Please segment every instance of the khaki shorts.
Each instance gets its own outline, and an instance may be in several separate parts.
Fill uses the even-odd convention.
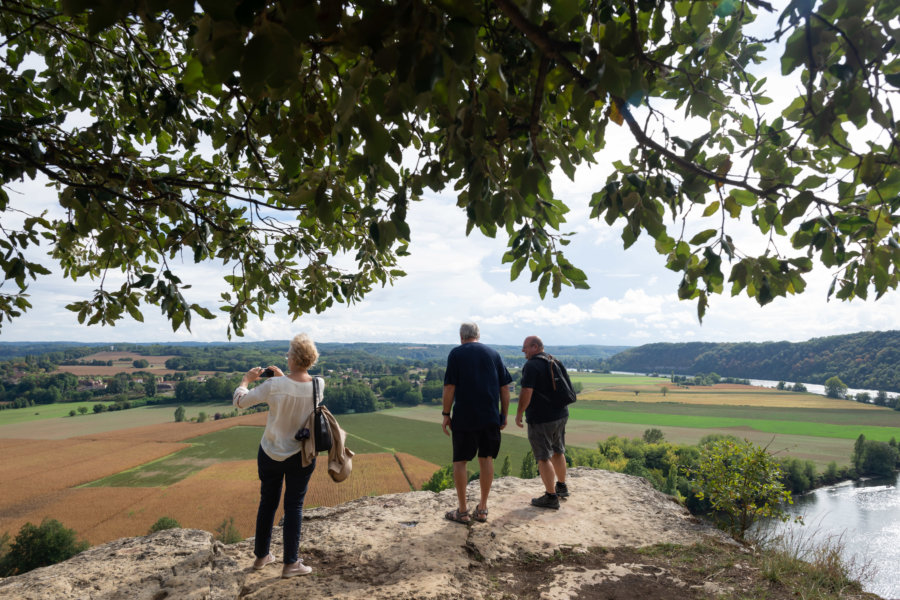
[[[535,460],[548,460],[555,454],[565,454],[565,428],[568,418],[568,416],[558,420],[544,423],[528,424],[528,439],[531,445]]]

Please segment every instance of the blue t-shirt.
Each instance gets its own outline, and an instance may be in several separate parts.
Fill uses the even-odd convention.
[[[451,428],[456,431],[476,431],[491,425],[501,426],[501,421],[499,409],[500,388],[510,383],[512,379],[499,354],[494,350],[478,342],[469,342],[456,347],[449,353],[444,381],[444,385],[455,385],[455,392]]]
[[[526,361],[522,369],[521,388],[533,388],[531,400],[525,411],[526,422],[535,424],[553,422],[569,416],[567,406],[558,407],[551,404],[548,398],[552,392],[552,382],[549,362],[536,356]]]

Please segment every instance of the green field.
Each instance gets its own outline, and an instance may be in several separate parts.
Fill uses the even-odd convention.
[[[440,407],[423,407],[422,415],[428,415],[422,419],[412,419],[396,416],[394,408],[386,412],[344,415],[337,416],[341,425],[348,433],[347,446],[357,452],[402,452],[414,455],[438,465],[447,465],[452,463],[452,452],[451,439],[443,433],[440,423]],[[528,442],[520,437],[504,435],[496,466],[498,471],[506,455],[510,456],[513,473],[518,473],[522,460],[530,449]],[[477,461],[472,461],[470,468],[477,470]]]
[[[168,486],[212,464],[220,462],[255,459],[263,429],[259,427],[238,426],[187,440],[192,446],[150,463],[86,484],[81,487],[151,487]]]
[[[717,429],[747,427],[761,432],[781,434],[850,439],[856,439],[861,433],[868,439],[888,442],[893,437],[900,435],[900,429],[893,427],[850,425],[840,425],[815,421],[784,421],[780,420],[706,416],[694,416],[637,412],[591,408],[570,408],[570,419],[607,422],[640,424],[650,426],[664,426],[687,427],[702,429]]]
[[[47,404],[21,408],[0,410],[0,426],[5,425],[13,425],[33,421],[54,418],[87,418],[93,415],[93,405],[100,403],[95,401],[88,402],[79,402]],[[86,407],[89,412],[85,415],[79,415],[76,417],[69,417],[69,413],[72,409],[77,411],[80,406]]]
[[[255,459],[263,428],[239,426],[187,440],[192,446],[163,458],[130,470],[89,483],[84,487],[145,487],[168,486],[214,463],[226,461]],[[411,454],[438,465],[446,465],[452,463],[452,450],[450,438],[444,435],[439,424],[401,418],[381,413],[339,415],[340,423],[347,433],[347,446],[359,454],[388,452],[392,453],[401,452]],[[504,436],[497,464],[498,471],[505,456],[509,455],[513,473],[518,473],[523,458],[530,448],[526,439],[516,436]],[[477,460],[470,464],[471,471],[477,470]]]
[[[570,378],[573,383],[578,382],[582,383],[584,392],[607,389],[614,386],[631,385],[659,385],[670,384],[668,378],[654,377],[638,375],[613,374],[603,373],[570,372]]]
[[[174,421],[175,404],[145,406],[119,411],[104,412],[96,414],[91,411],[95,402],[90,402],[88,407],[91,412],[73,417],[68,414],[72,408],[85,403],[66,403],[0,411],[0,438],[59,439],[118,430],[133,427],[159,424]],[[206,412],[210,417],[216,412],[228,412],[232,410],[231,403],[184,404],[187,419],[198,416],[200,412]]]
[[[859,410],[854,403],[847,402],[849,408],[843,409],[819,408],[812,410],[803,408],[685,404],[674,402],[660,402],[654,403],[642,402],[600,401],[578,401],[572,408],[595,410],[608,410],[646,414],[657,414],[679,416],[693,418],[716,417],[746,420],[751,419],[759,419],[777,421],[796,421],[854,426],[877,426],[889,428],[900,428],[900,411],[886,409],[878,410]]]

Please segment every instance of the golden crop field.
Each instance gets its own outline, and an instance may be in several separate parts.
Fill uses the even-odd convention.
[[[306,500],[306,506],[332,506],[365,496],[374,496],[392,493],[407,492],[411,490],[410,485],[393,454],[386,453],[356,455],[353,459],[353,471],[348,479],[339,483],[333,482],[327,472],[327,461],[324,454],[319,459],[316,470],[311,480]]]
[[[20,447],[7,446],[7,459],[0,468],[3,493],[0,497],[0,532],[16,531],[26,517],[32,513],[45,511],[45,507],[61,500],[63,492],[71,491],[71,487],[132,468],[172,453],[187,446],[180,443],[172,443],[113,441],[71,440],[54,440],[36,444],[34,440],[24,440]],[[104,515],[104,509],[94,506],[94,510]]]
[[[27,522],[38,523],[45,517],[54,517],[94,545],[123,537],[144,535],[160,517],[171,517],[184,527],[215,531],[225,519],[233,518],[235,526],[243,537],[253,536],[259,497],[259,481],[257,477],[255,459],[217,463],[167,488],[116,487],[60,489],[45,495],[45,500],[28,510],[18,511],[14,518],[0,519],[0,531],[16,531]],[[353,458],[353,472],[346,481],[335,483],[328,475],[328,461],[323,454],[317,462],[304,503],[304,507],[333,506],[364,496],[390,494],[410,491],[410,485],[393,454],[360,454]],[[409,455],[404,455],[404,465],[421,474],[437,467]],[[276,519],[284,512],[280,507]]]
[[[442,467],[440,466],[410,454],[398,452],[396,456],[412,486],[416,490],[420,490],[425,482],[429,481],[435,472]]]

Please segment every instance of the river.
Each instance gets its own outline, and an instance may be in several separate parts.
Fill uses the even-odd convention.
[[[875,593],[886,599],[900,600],[900,488],[896,474],[893,478],[844,483],[819,489],[794,498],[794,504],[788,508],[788,513],[803,515],[804,525],[792,524],[784,525],[790,539],[816,543],[838,540],[843,547],[842,555],[861,582],[865,591]]]

